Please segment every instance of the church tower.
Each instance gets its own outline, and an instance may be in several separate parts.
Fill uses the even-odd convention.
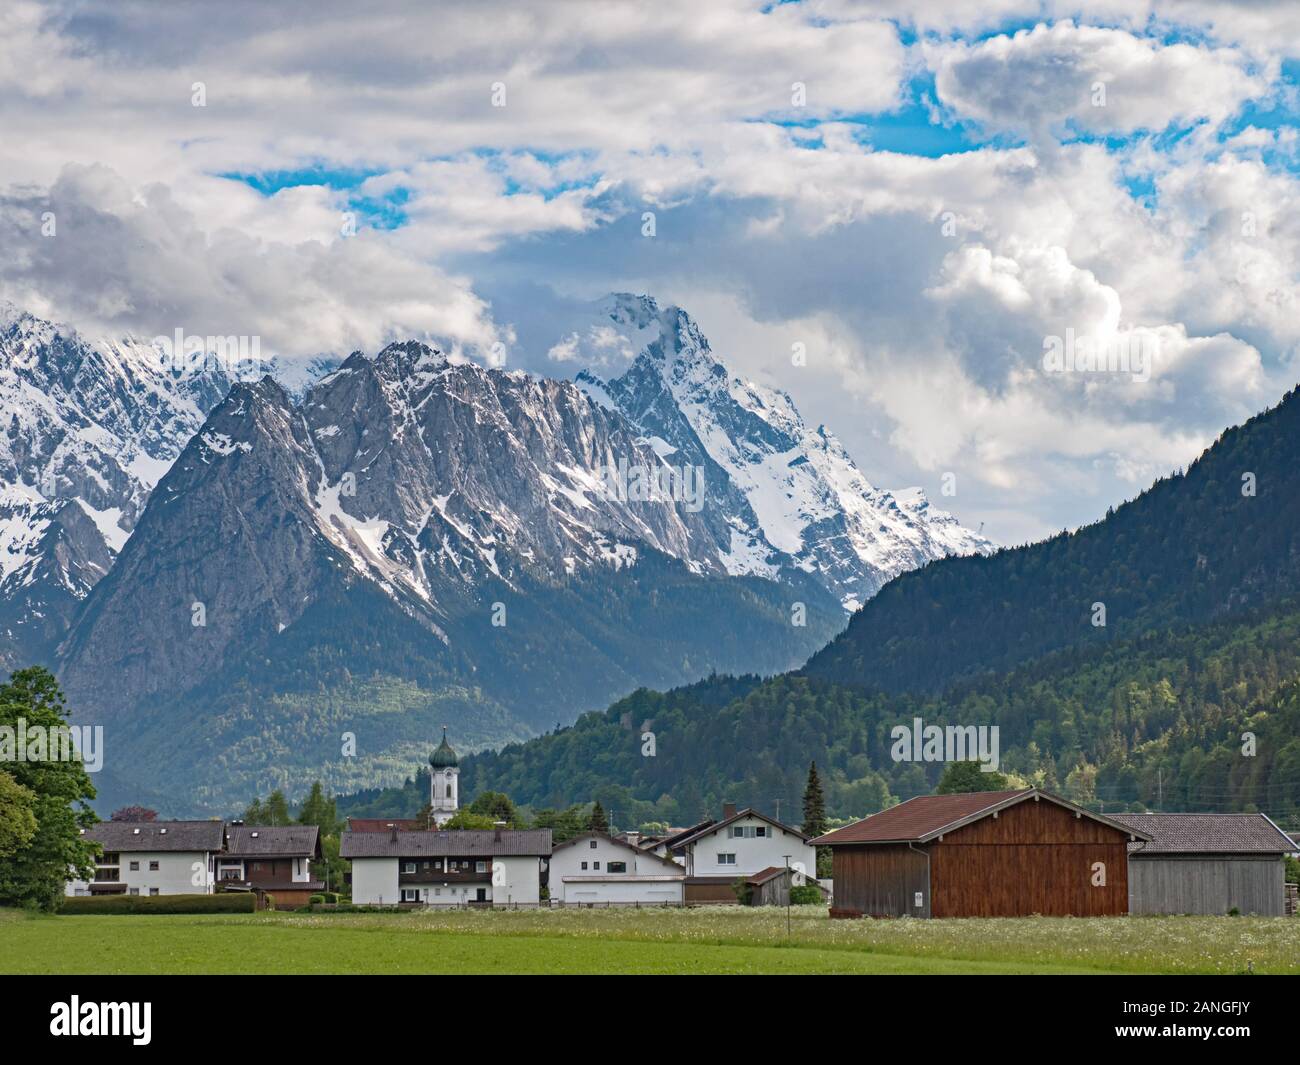
[[[431,754],[429,761],[431,769],[431,810],[434,821],[440,826],[446,823],[458,811],[458,757],[448,742],[444,725],[441,745]]]

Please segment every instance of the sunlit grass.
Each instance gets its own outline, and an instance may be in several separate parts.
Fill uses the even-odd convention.
[[[1300,973],[1300,918],[1204,917],[1037,918],[949,920],[829,920],[823,908],[792,908],[788,936],[785,910],[711,907],[686,910],[645,909],[505,911],[464,910],[377,914],[294,914],[27,918],[23,914],[0,912],[1,970],[10,972],[81,971],[69,967],[99,956],[126,967],[92,971],[243,971],[385,971],[425,971],[441,950],[443,959],[462,956],[480,971],[639,971],[1099,971],[1141,973]]]

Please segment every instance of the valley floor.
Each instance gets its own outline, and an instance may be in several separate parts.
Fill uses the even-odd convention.
[[[455,911],[382,914],[330,914],[39,916],[0,910],[0,972],[12,974],[383,973],[660,973],[970,973],[1300,973],[1300,919],[1228,917],[830,921],[823,910],[794,909],[788,938],[784,910],[723,907],[686,910]]]

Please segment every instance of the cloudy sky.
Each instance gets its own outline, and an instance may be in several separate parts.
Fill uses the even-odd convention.
[[[560,377],[577,370],[553,353],[578,307],[612,289],[645,292],[688,309],[735,371],[789,390],[807,419],[833,428],[876,484],[924,486],[942,507],[1009,544],[1087,522],[1195,456],[1226,427],[1275,402],[1297,382],[1300,251],[1300,5],[1200,0],[1072,5],[1014,0],[846,0],[411,4],[118,2],[111,5],[8,0],[0,15],[0,297],[96,334],[250,334],[283,358],[376,349],[389,337],[435,337],[475,358]],[[1072,335],[1103,349],[1151,352],[1150,373],[1048,373],[1044,338]],[[956,497],[940,496],[945,472],[956,474]]]

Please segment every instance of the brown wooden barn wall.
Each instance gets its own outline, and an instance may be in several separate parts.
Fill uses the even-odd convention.
[[[835,916],[928,916],[929,890],[926,855],[903,844],[881,844],[870,846],[843,845],[833,848],[833,877],[834,891],[833,912]],[[919,910],[914,906],[914,894],[921,891],[925,906]]]
[[[1127,835],[1047,801],[1030,799],[951,833],[930,845],[931,863],[932,916],[947,917],[1050,915],[1096,916],[1128,913]],[[1093,863],[1105,863],[1106,886],[1092,886]],[[841,887],[837,876],[836,894]]]

